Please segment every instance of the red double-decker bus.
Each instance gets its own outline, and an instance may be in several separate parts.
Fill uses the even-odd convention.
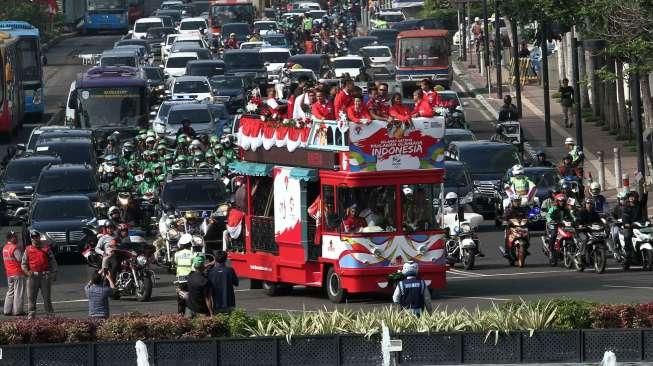
[[[210,1],[209,14],[209,25],[213,34],[220,34],[222,25],[228,23],[239,22],[252,23],[256,16],[256,8],[253,0],[217,0],[213,1]]]
[[[244,116],[240,120],[237,128],[242,160],[230,165],[232,172],[242,176],[244,184],[237,190],[235,203],[229,213],[227,223],[229,257],[239,276],[250,278],[253,285],[262,285],[271,295],[295,285],[324,288],[333,302],[343,302],[348,294],[386,292],[393,290],[389,275],[399,270],[406,261],[418,262],[420,276],[434,289],[444,288],[446,280],[446,266],[440,204],[444,177],[444,122],[442,117],[416,118],[409,124],[389,125],[384,121],[372,121],[368,124],[358,124],[339,121],[316,121],[310,126],[297,126],[293,123],[264,121],[258,116]]]

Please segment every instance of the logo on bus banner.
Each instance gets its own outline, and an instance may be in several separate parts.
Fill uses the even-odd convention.
[[[389,126],[385,121],[372,121],[369,125],[353,124],[349,126],[349,134],[350,140],[348,158],[349,171],[357,172],[429,169],[444,168],[444,154],[445,148],[443,139],[444,131],[444,121],[442,117],[424,118],[420,117],[412,119],[412,125]]]

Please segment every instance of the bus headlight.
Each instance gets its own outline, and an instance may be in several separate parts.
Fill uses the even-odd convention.
[[[42,90],[40,87],[33,92],[33,104],[41,104],[42,99],[41,101]]]

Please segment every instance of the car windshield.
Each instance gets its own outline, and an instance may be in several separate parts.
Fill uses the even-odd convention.
[[[259,68],[263,67],[263,63],[261,57],[259,53],[247,52],[229,52],[224,54],[224,62],[228,68]]]
[[[277,28],[277,27],[276,23],[270,22],[264,22],[260,23],[256,23],[255,26],[257,28],[260,30],[276,30]]]
[[[166,45],[170,45],[174,43],[177,37],[177,35],[170,35],[167,37],[166,44]]]
[[[349,59],[337,60],[337,59],[333,61],[333,67],[336,68],[359,68],[363,67],[363,63],[362,60],[354,59]]]
[[[205,29],[207,24],[203,21],[182,21],[180,25],[180,30],[196,30]]]
[[[371,38],[355,38],[350,40],[349,45],[350,52],[357,52],[359,49],[363,47],[372,45],[376,40]]]
[[[458,99],[457,95],[454,93],[438,93],[439,100],[448,101],[452,100],[457,101]]]
[[[197,60],[197,57],[169,57],[166,63],[166,68],[185,68],[187,63],[192,60]]]
[[[115,56],[106,56],[101,58],[100,66],[104,67],[109,66],[127,66],[136,67],[136,61],[134,57],[119,56],[113,57]]]
[[[378,38],[380,43],[393,42],[397,39],[398,32],[394,31],[377,31],[375,32],[371,32],[370,35]]]
[[[207,123],[211,122],[211,117],[207,109],[179,109],[177,110],[171,110],[168,115],[167,122],[170,125],[181,125],[181,121],[185,119],[191,119],[191,124],[196,123]]]
[[[143,114],[143,91],[138,87],[100,87],[96,88],[89,88],[78,90],[79,107],[76,111],[84,127],[93,127],[137,125],[139,119]]]
[[[383,47],[381,48],[364,48],[360,50],[362,55],[366,56],[367,57],[390,57],[392,56],[389,48]]]
[[[187,72],[187,75],[194,76],[202,76],[211,77],[217,75],[224,75],[224,66],[221,64],[197,64],[195,65],[189,66],[189,72]]]
[[[210,81],[213,86],[219,91],[222,89],[239,89],[243,87],[243,80],[240,78],[214,78],[210,80]]]
[[[162,22],[142,22],[135,24],[134,31],[134,32],[139,33],[146,33],[150,28],[157,27],[162,27]]]
[[[290,56],[288,52],[262,52],[261,56],[264,62],[275,63],[284,63],[288,60],[289,56]]]
[[[321,11],[312,11],[308,12],[309,16],[313,19],[322,19],[323,16],[326,15],[326,11],[323,11],[319,10]]]
[[[208,82],[201,80],[193,80],[191,81],[178,81],[174,83],[173,94],[182,93],[210,93],[210,87]]]
[[[117,10],[126,8],[126,0],[87,0],[87,7],[89,11],[106,10]]]
[[[97,191],[97,186],[89,171],[66,171],[60,173],[58,172],[54,174],[45,174],[41,176],[38,182],[36,193],[44,195],[74,193],[88,193]]]
[[[34,183],[37,181],[42,169],[53,161],[46,160],[32,161],[27,161],[13,160],[15,161],[10,161],[7,167],[4,179],[6,183]]]
[[[151,67],[147,68],[143,68],[145,76],[148,80],[159,81],[163,80],[164,75],[163,74],[161,69],[157,67]]]
[[[57,200],[37,201],[32,216],[32,221],[59,221],[75,219],[91,219],[94,215],[89,201],[85,200],[70,200],[63,199]]]
[[[524,174],[531,180],[539,187],[553,187],[557,185],[560,179],[558,173],[552,170],[542,171],[533,171],[527,170]]]
[[[402,14],[380,14],[378,17],[378,19],[388,22],[399,22],[404,20],[404,18]]]
[[[238,21],[245,21],[249,22],[253,19],[255,12],[254,6],[251,4],[247,4],[213,5],[210,10],[212,25],[221,26],[227,23]],[[229,28],[227,32],[223,26],[223,32],[231,33],[232,32],[236,33],[236,28]],[[243,34],[249,34],[249,30],[247,28]]]
[[[320,62],[318,58],[300,57],[302,56],[298,57],[293,57],[292,62],[301,66],[301,68],[308,69],[309,69],[316,73],[319,73],[320,66]]]
[[[491,149],[466,149],[460,152],[460,160],[467,164],[472,174],[485,173],[503,173],[512,166],[519,163],[518,153],[512,147],[499,149],[495,148]]]
[[[315,74],[311,71],[295,71],[290,73],[290,77],[291,81],[295,82],[302,78],[306,78],[305,79],[314,81],[316,78],[315,79]]]
[[[445,133],[444,140],[447,145],[452,142],[459,141],[473,141],[475,136],[470,133]]]
[[[447,42],[445,38],[427,38],[405,38],[400,40],[399,45],[399,60],[400,66],[405,67],[435,66],[445,64],[448,60],[448,56],[449,50]]]
[[[447,164],[446,167],[445,180],[444,185],[447,190],[456,188],[462,186],[466,186],[472,183],[467,171],[463,165],[451,165]]]
[[[161,195],[162,200],[173,207],[182,206],[196,206],[200,205],[207,206],[216,206],[225,202],[228,198],[223,185],[217,181],[203,179],[205,180],[188,180],[174,181],[170,182],[165,185]]]
[[[232,25],[225,25],[222,29],[222,33],[226,35],[228,34],[235,33],[237,36],[241,35],[246,35],[250,34],[250,32],[249,25],[245,24],[236,24]]]
[[[146,35],[146,39],[161,39],[166,35],[172,33],[174,33],[174,29],[170,28],[157,28],[148,30]]]
[[[177,22],[181,20],[181,12],[177,10],[173,10],[171,9],[169,10],[157,11],[156,15],[161,16],[165,16],[169,17],[175,22]]]
[[[92,152],[92,147],[90,141],[88,145],[84,144],[50,143],[46,140],[41,144],[37,145],[36,152],[40,154],[52,155],[56,155],[60,157],[62,163],[77,164],[95,164],[95,158]]]
[[[174,43],[173,47],[175,47],[172,49],[179,49],[183,47],[198,47],[203,48],[204,45],[201,40],[179,40]]]
[[[266,36],[268,37],[264,37],[265,42],[269,43],[272,46],[285,46],[287,45],[287,41],[285,37],[283,36]]]

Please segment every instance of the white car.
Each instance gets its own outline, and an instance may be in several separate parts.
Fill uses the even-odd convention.
[[[268,72],[268,77],[273,78],[278,77],[287,61],[290,56],[290,51],[286,48],[268,47],[264,47],[266,48],[261,48],[259,52]]]
[[[260,49],[264,47],[269,46],[270,45],[266,43],[261,41],[253,41],[251,42],[244,42],[240,44],[239,48],[242,49]]]
[[[297,2],[299,3],[295,3],[293,8],[295,9],[314,10],[321,10],[321,7],[319,3],[313,2]]]
[[[278,29],[278,25],[276,21],[266,20],[259,20],[261,21],[256,21],[253,23],[253,27],[258,30],[260,35],[264,35],[268,33],[269,32],[276,33]]]
[[[376,45],[374,46],[370,46],[362,47],[359,51],[359,55],[363,57],[368,69],[367,71],[369,76],[376,75],[381,75],[394,76],[396,73],[396,68],[393,59],[392,53],[389,47],[385,46]]]
[[[134,24],[133,30],[131,32],[133,39],[144,39],[147,33],[150,28],[158,27],[162,27],[164,26],[163,22],[161,18],[152,17],[150,18],[141,18],[137,20]]]
[[[203,33],[208,29],[208,25],[205,19],[200,17],[194,17],[192,18],[185,18],[181,19],[181,21],[179,25],[178,30],[180,34],[197,33]]]
[[[190,61],[194,60],[198,60],[199,58],[196,52],[175,52],[177,53],[170,54],[165,62],[164,71],[165,74],[171,77],[177,77],[185,75],[186,71],[186,64]]]
[[[170,100],[162,102],[155,113],[155,111],[150,112],[151,119],[150,120],[151,126],[156,133],[161,135],[166,133],[166,129],[165,127],[167,119],[168,114],[172,106],[180,104],[199,103],[198,101],[194,100]]]
[[[332,60],[332,65],[334,69],[335,77],[340,78],[344,76],[344,74],[348,74],[351,78],[355,78],[359,76],[364,68],[363,58],[359,56],[352,56],[350,55],[348,56],[337,57]]]
[[[171,100],[194,100],[212,102],[214,97],[210,84],[207,77],[201,76],[183,76],[175,78],[171,83],[170,92]]]
[[[179,35],[180,34],[169,34],[168,36],[167,34],[165,41],[161,43],[161,56],[162,62],[166,62],[165,61],[171,49],[174,42]]]

